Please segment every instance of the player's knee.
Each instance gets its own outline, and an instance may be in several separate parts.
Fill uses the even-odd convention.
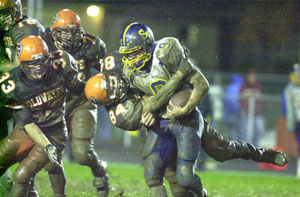
[[[94,155],[93,150],[89,141],[88,141],[73,139],[71,144],[72,148],[72,151],[74,159],[81,165],[87,165],[90,163],[91,157]]]
[[[44,170],[48,172],[50,174],[58,174],[63,173],[63,169],[64,168],[60,167],[52,162],[48,162],[48,163],[44,168]]]
[[[173,184],[177,183],[176,172],[177,171],[172,170],[168,168],[167,168],[165,172],[165,177],[167,181],[171,184]]]
[[[193,184],[194,180],[193,163],[190,161],[182,161],[177,167],[177,176],[176,174],[178,184],[185,188],[189,187]]]
[[[163,183],[164,169],[165,168],[160,168],[162,162],[159,157],[158,154],[151,154],[146,158],[144,166],[144,175],[146,182],[148,186],[153,186],[158,185]]]
[[[29,181],[33,174],[37,172],[38,170],[38,164],[31,160],[27,158],[26,159],[22,161],[22,162],[17,168],[14,173],[14,174],[13,178],[16,183],[20,184],[29,182]]]
[[[94,137],[96,128],[96,123],[95,118],[92,113],[88,110],[78,110],[74,115],[71,122],[72,133],[72,137],[82,139],[91,139]]]

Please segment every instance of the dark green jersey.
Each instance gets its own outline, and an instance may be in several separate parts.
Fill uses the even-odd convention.
[[[141,121],[142,105],[140,101],[140,96],[136,93],[135,93],[133,89],[127,89],[126,95],[118,102],[106,107],[107,110],[112,123],[119,128],[131,131],[139,129],[143,125],[139,122]],[[100,72],[106,74],[112,74],[122,76],[123,65],[122,60],[122,55],[117,50],[108,54],[101,66]]]
[[[20,66],[0,76],[0,97],[6,101],[10,107],[16,109],[16,117],[20,125],[24,125],[33,122],[37,123],[41,127],[48,127],[64,120],[64,105],[66,93],[66,87],[71,91],[78,93],[83,91],[84,84],[77,79],[77,74],[75,64],[75,59],[67,53],[62,51],[58,51],[51,54],[52,62],[49,66],[46,75],[42,81],[33,81],[26,77]]]
[[[82,44],[78,50],[70,53],[76,61],[77,68],[78,72],[78,76],[80,80],[86,81],[92,76],[99,73],[101,63],[106,54],[106,46],[104,42],[99,38],[93,35],[84,32]],[[69,114],[72,110],[78,106],[83,104],[83,103],[87,102],[83,93],[79,96],[69,93],[67,95],[66,113]],[[55,44],[50,28],[46,28],[45,32],[41,35],[47,44],[50,51],[54,51],[58,50]]]
[[[16,53],[17,49],[17,43],[18,43],[24,38],[30,35],[38,36],[39,35],[44,31],[44,27],[35,19],[29,18],[31,17],[24,16],[22,19],[17,22],[16,23],[13,27],[6,32],[5,33],[2,38],[3,41],[5,46],[5,57],[7,57],[6,59],[2,58],[2,62],[0,62],[0,66],[5,66],[4,64],[8,62],[12,62],[16,64],[10,64],[10,69],[16,66],[17,66],[17,57]],[[4,70],[9,70],[9,68],[5,68]]]

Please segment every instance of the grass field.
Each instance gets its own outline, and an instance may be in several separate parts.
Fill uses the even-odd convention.
[[[204,186],[208,191],[210,197],[291,197],[300,197],[300,180],[296,180],[294,177],[286,175],[281,175],[270,173],[238,172],[236,171],[202,171],[198,173],[201,177]],[[143,178],[143,170],[140,165],[132,164],[111,163],[107,165],[110,175],[111,187],[110,196],[115,197],[122,195],[126,197],[140,197],[149,196],[148,193],[147,187]],[[67,184],[66,188],[68,197],[96,197],[96,193],[92,185],[92,176],[90,171],[87,167],[83,167],[76,164],[65,162],[65,167],[67,179]],[[36,187],[41,197],[49,197],[53,196],[51,187],[47,175],[45,171],[41,171],[37,176],[36,181]],[[169,189],[167,193],[171,195]],[[11,168],[14,170],[15,166]]]

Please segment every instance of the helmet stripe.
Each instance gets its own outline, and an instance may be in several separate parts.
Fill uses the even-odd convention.
[[[126,46],[126,37],[125,39],[128,29],[129,31],[129,28],[134,24],[129,24],[131,25],[128,25],[124,31],[123,36],[123,45]]]

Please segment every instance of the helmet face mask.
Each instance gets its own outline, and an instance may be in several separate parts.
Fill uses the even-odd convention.
[[[8,31],[22,16],[22,6],[20,0],[9,0],[3,1],[1,0],[0,5],[0,30],[3,30]]]
[[[63,9],[56,13],[53,19],[53,23],[51,27],[52,32],[52,36],[54,40],[56,47],[62,50],[64,50],[70,53],[78,51],[83,42],[83,37],[84,31],[81,25],[81,23],[79,15],[73,11],[68,9]]]
[[[153,34],[150,28],[143,24],[139,23],[132,23],[126,27],[121,36],[121,42],[120,40],[121,45],[119,49],[119,53],[124,54],[122,61],[127,68],[134,71],[143,68],[148,61],[151,60],[155,45],[154,42],[155,42]]]
[[[51,59],[49,57],[49,51],[47,46],[40,36],[30,36],[23,38],[17,46],[17,54],[21,69],[27,78],[36,81],[42,80],[46,74],[49,63],[51,63]]]
[[[21,68],[24,73],[25,73],[26,77],[34,81],[39,81],[43,79],[47,72],[48,64],[48,58],[46,57],[43,58],[30,61],[25,61],[21,62]]]
[[[17,15],[15,10],[11,8],[5,8],[7,9],[0,10],[0,28],[5,30],[6,31],[7,31],[14,25],[16,21],[16,17]]]
[[[85,89],[85,93],[87,97],[92,103],[100,105],[104,105],[108,106],[116,103],[122,99],[125,95],[127,93],[128,87],[127,83],[124,80],[124,79],[116,75],[100,74],[96,75],[89,79],[86,85]]]
[[[61,49],[69,52],[78,50],[82,43],[83,39],[83,28],[78,28],[74,27],[76,28],[55,28],[57,29],[53,30],[53,34],[56,46]]]

